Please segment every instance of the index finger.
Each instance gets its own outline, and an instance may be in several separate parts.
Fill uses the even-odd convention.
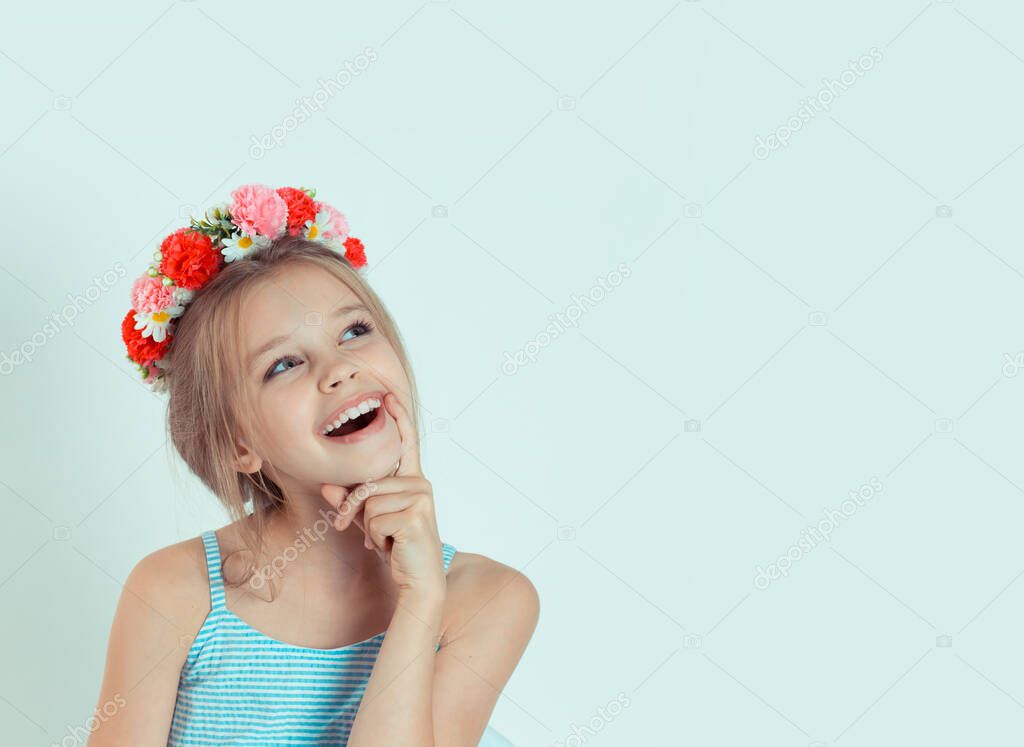
[[[419,436],[407,409],[393,392],[387,392],[385,396],[385,404],[398,426],[402,444],[402,452],[398,468],[394,475],[401,476],[418,476],[422,474],[419,457]]]

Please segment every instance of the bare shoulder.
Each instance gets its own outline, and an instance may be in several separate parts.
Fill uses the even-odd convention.
[[[124,582],[109,634],[104,675],[97,705],[105,714],[110,703],[125,706],[90,735],[89,744],[101,747],[124,744],[166,744],[175,702],[179,675],[196,634],[209,613],[210,599],[202,539],[197,537],[153,551],[137,561]]]
[[[201,537],[195,537],[153,551],[138,561],[130,573],[125,583],[125,592],[133,595],[172,625],[181,630],[183,635],[195,634],[210,610],[210,595],[205,550]]]
[[[535,586],[527,576],[517,569],[484,555],[460,550],[456,552],[450,563],[447,575],[447,610],[449,619],[442,645],[464,635],[476,626],[492,626],[497,623],[522,639],[524,645],[531,636],[539,617],[540,599]]]
[[[477,744],[484,733],[497,700],[523,655],[536,627],[539,615],[539,597],[533,583],[519,570],[483,555],[459,551],[453,557],[448,570],[446,609],[450,621],[441,638],[435,665],[433,699],[437,744]]]

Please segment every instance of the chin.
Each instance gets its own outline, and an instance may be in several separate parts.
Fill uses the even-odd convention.
[[[352,444],[345,447],[348,454],[333,463],[331,472],[337,484],[348,485],[378,479],[389,476],[394,472],[402,455],[400,442],[385,437],[379,439],[384,443],[376,444]]]

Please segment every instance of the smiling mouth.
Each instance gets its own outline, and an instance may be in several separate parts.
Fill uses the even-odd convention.
[[[329,438],[336,438],[354,433],[363,429],[375,421],[383,407],[377,407],[366,413],[361,414],[357,417],[347,421],[337,428],[324,435]]]

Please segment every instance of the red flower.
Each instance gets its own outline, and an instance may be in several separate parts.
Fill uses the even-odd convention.
[[[203,286],[220,269],[223,258],[221,253],[214,248],[211,239],[203,233],[187,227],[179,229],[165,238],[162,243],[160,249],[162,256],[160,272],[172,279],[177,286],[190,290],[195,290]]]
[[[350,237],[344,241],[346,258],[354,268],[358,268],[364,266],[367,262],[365,255],[363,243],[358,238]]]
[[[276,190],[277,194],[284,200],[287,206],[287,232],[291,235],[297,235],[304,228],[306,221],[315,220],[316,212],[314,200],[301,190],[289,187],[283,187]]]
[[[162,342],[156,342],[150,337],[142,337],[142,330],[136,330],[134,317],[135,309],[129,310],[122,323],[122,338],[126,345],[130,359],[141,365],[149,365],[152,361],[162,358],[172,338],[168,335]]]

